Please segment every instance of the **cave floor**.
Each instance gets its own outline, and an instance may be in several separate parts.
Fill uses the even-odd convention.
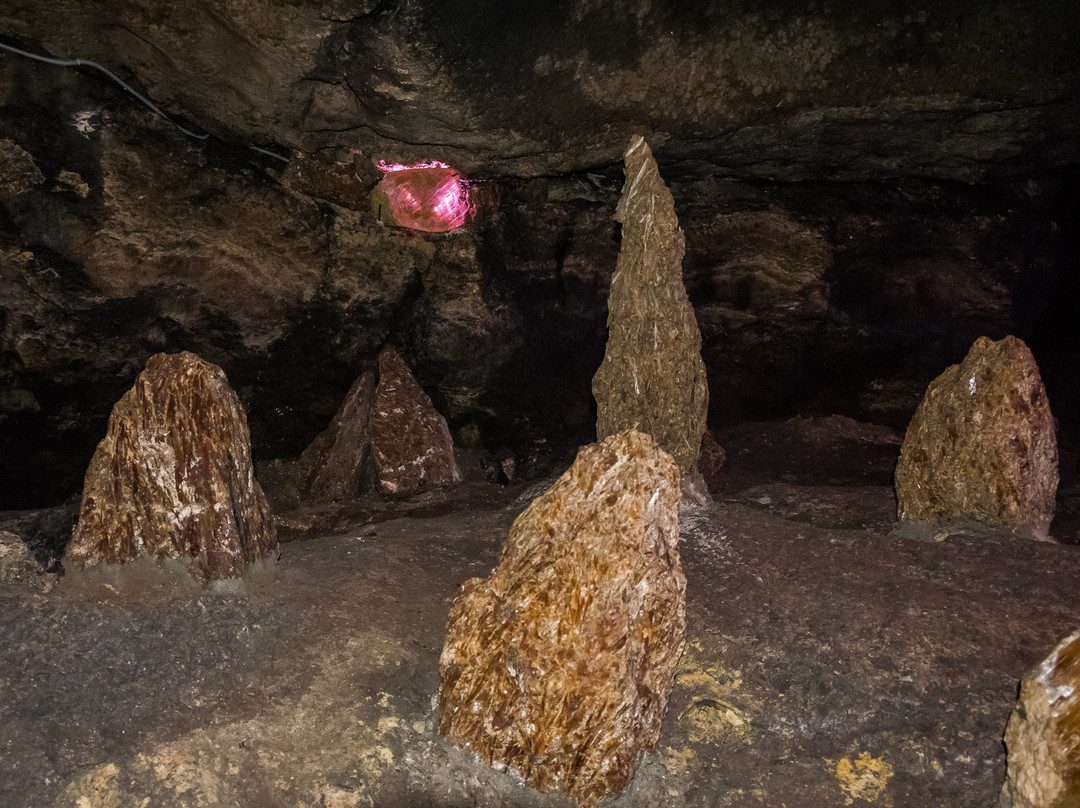
[[[133,568],[120,576],[66,577],[51,592],[0,584],[0,805],[96,808],[195,806],[293,807],[414,806],[570,806],[565,796],[538,794],[450,745],[435,732],[438,661],[448,609],[462,581],[489,572],[513,518],[537,490],[470,483],[420,502],[332,515],[284,514],[280,560],[239,587],[195,588],[179,578]],[[1080,623],[1080,546],[1019,542],[959,530],[937,542],[904,540],[893,533],[889,467],[898,448],[888,435],[815,430],[790,424],[736,429],[720,437],[729,459],[711,481],[715,502],[683,508],[681,550],[687,582],[688,640],[660,738],[627,791],[602,806],[768,806],[802,808],[867,805],[993,807],[1006,774],[1002,737],[1022,675]]]

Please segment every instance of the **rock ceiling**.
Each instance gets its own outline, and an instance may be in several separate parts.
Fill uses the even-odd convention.
[[[1080,17],[1069,3],[978,2],[974,0],[902,5],[858,2],[761,4],[718,0],[668,4],[643,1],[560,0],[541,4],[500,0],[333,0],[316,4],[278,0],[96,2],[9,0],[0,11],[0,32],[57,57],[92,59],[131,77],[168,111],[227,141],[306,151],[357,148],[377,157],[446,159],[471,174],[524,177],[591,170],[616,163],[630,133],[644,134],[657,149],[661,164],[678,164],[690,172],[790,180],[925,176],[973,181],[1006,165],[1077,158]]]

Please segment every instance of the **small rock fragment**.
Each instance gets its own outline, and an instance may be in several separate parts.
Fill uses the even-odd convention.
[[[716,439],[711,430],[705,430],[702,439],[698,463],[698,471],[708,480],[715,476],[723,466],[726,460],[726,451]]]
[[[208,580],[239,578],[250,564],[269,555],[276,547],[276,534],[267,502],[253,472],[245,412],[221,369],[189,352],[153,355],[133,386],[112,409],[105,438],[99,443],[86,474],[78,522],[65,556],[65,563],[78,567],[131,561],[142,556],[179,559],[188,563],[191,572]]]
[[[708,388],[698,325],[683,282],[682,261],[686,245],[675,214],[673,197],[661,178],[650,149],[641,137],[633,137],[624,155],[626,180],[615,218],[622,223],[622,243],[609,295],[608,339],[604,358],[591,383],[597,404],[597,435],[600,440],[624,429],[635,428],[653,435],[663,449],[673,455],[683,475],[695,474],[708,407]]]
[[[1009,720],[1005,735],[1007,754],[1007,780],[1003,790],[1014,808],[1072,808],[1080,804],[1080,629],[1059,644],[1049,656],[1022,680],[1019,700]]]
[[[53,579],[37,561],[28,547],[21,537],[8,531],[0,530],[0,583],[13,584],[21,584],[41,589],[50,589]]]
[[[360,375],[353,384],[328,428],[317,436],[302,454],[298,464],[300,471],[300,494],[306,502],[327,503],[347,500],[362,492],[365,468],[371,455],[370,441],[368,431],[370,411],[375,395],[376,382],[374,373],[369,371]]]
[[[626,788],[645,752],[655,745],[685,638],[685,584],[678,553],[680,488],[678,466],[650,435],[628,430],[582,449],[572,467],[513,523],[498,564],[489,578],[467,580],[452,608],[440,668],[440,731],[498,768],[511,768],[538,790],[562,789],[583,806]]]
[[[0,142],[0,193],[7,193],[15,195],[21,195],[32,189],[41,185],[44,181],[44,176],[32,156],[15,142],[4,137]]]
[[[445,418],[437,412],[428,396],[419,385],[398,353],[389,344],[379,353],[378,366],[379,378],[370,415],[370,439],[375,462],[378,488],[382,493],[394,496],[409,496],[433,487],[460,482],[462,476],[453,452],[453,443]]]
[[[282,184],[297,193],[326,200],[336,205],[353,210],[364,210],[368,204],[368,190],[358,176],[353,160],[343,161],[348,155],[336,154],[331,150],[312,153],[293,151],[282,175]]]
[[[1017,536],[1046,539],[1054,511],[1058,476],[1057,444],[1049,405],[1037,365],[1025,343],[1010,335],[996,342],[980,336],[960,365],[951,366],[930,384],[907,429],[895,475],[900,523],[925,526],[975,522],[1007,529]]]

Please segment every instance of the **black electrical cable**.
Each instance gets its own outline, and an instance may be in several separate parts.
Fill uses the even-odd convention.
[[[195,139],[206,140],[211,136],[207,133],[200,134],[182,126],[170,117],[151,101],[132,87],[109,69],[93,61],[81,59],[65,60],[48,57],[26,51],[4,43],[0,42],[1,49],[38,61],[54,65],[70,67],[89,67],[97,70],[106,75],[133,96],[170,123],[183,133]],[[257,146],[248,146],[252,150],[288,163],[288,158]]]

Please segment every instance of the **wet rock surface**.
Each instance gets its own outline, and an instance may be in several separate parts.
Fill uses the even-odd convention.
[[[440,732],[500,770],[508,769],[540,791],[558,790],[570,794],[577,804],[590,806],[625,789],[645,754],[655,746],[685,639],[685,582],[678,556],[679,472],[673,460],[651,436],[629,429],[583,448],[572,466],[513,523],[496,568],[488,578],[467,580],[451,608],[440,666]]]
[[[1080,649],[1080,630],[1061,641],[1048,657],[1021,680],[1019,700],[1006,728],[1005,741],[1008,753],[1008,778],[1003,793],[1011,808],[1062,808],[1080,802],[1080,767],[1077,760],[1080,746]]]
[[[1009,335],[996,342],[981,336],[961,363],[947,369],[931,383],[908,428],[896,469],[898,518],[903,526],[924,531],[970,521],[1004,529],[1024,538],[1046,539],[1053,516],[1059,477],[1057,441],[1049,404],[1037,364],[1024,342]]]
[[[254,476],[246,416],[222,369],[187,352],[179,354],[158,354],[150,358],[131,390],[114,406],[106,436],[99,445],[87,471],[78,520],[63,559],[71,571],[99,565],[124,564],[141,558],[179,560],[189,566],[192,573],[208,580],[235,578],[277,549],[276,533],[267,500]]]
[[[454,746],[437,732],[438,663],[449,609],[461,582],[490,572],[527,488],[467,484],[410,506],[397,502],[375,522],[364,518],[301,534],[286,530],[273,582],[250,581],[244,590],[82,591],[64,586],[47,595],[0,583],[0,681],[7,696],[0,705],[0,802],[13,807],[76,806],[81,795],[103,794],[119,805],[150,803],[168,808],[223,803],[309,806],[321,798],[382,806],[567,808],[565,796],[538,793]],[[1002,739],[1021,679],[1076,627],[1080,557],[1075,546],[994,541],[958,533],[940,543],[915,542],[870,528],[824,528],[724,499],[711,508],[683,512],[679,550],[687,582],[687,641],[657,745],[613,806],[729,808],[780,805],[826,808],[851,803],[913,808],[931,805],[984,808],[995,803],[1007,775]],[[851,439],[798,445],[787,422],[722,431],[727,491],[762,484],[770,456],[775,480],[791,469],[799,483],[845,492],[845,480],[883,477]],[[797,452],[829,459],[818,478]]]
[[[591,384],[597,404],[597,438],[602,439],[626,429],[637,429],[653,436],[664,450],[673,455],[683,475],[696,473],[708,409],[708,385],[701,355],[701,335],[683,281],[682,261],[686,243],[676,217],[672,195],[663,181],[652,152],[642,137],[633,137],[624,155],[625,184],[615,215],[622,224],[620,251],[608,298],[608,337],[602,361]]]

